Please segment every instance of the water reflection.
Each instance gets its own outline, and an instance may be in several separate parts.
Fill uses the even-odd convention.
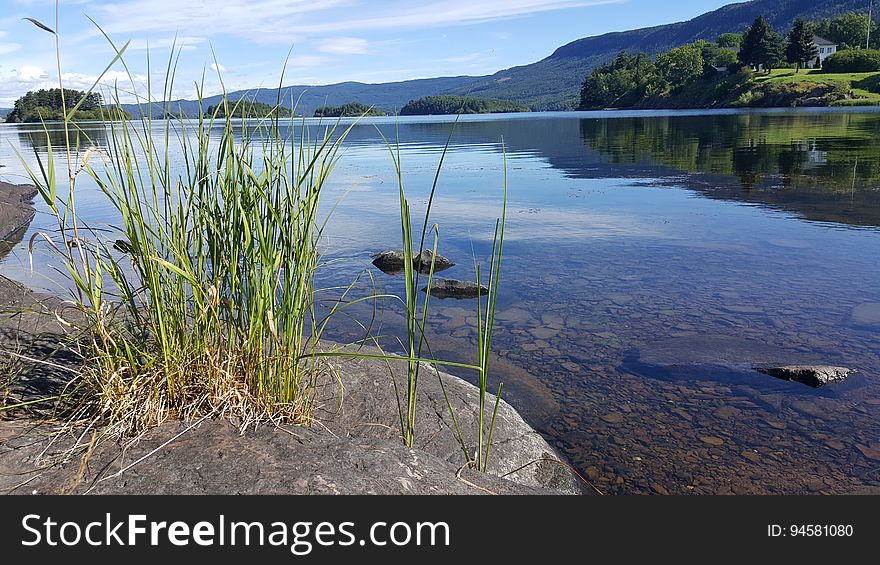
[[[732,175],[739,177],[743,188],[755,188],[766,175],[781,175],[783,186],[796,186],[803,176],[824,179],[829,188],[849,188],[853,179],[859,184],[875,183],[880,177],[880,121],[877,114],[846,114],[842,113],[781,115],[760,113],[728,116],[635,118],[612,120],[585,120],[581,122],[581,136],[585,144],[610,156],[613,163],[630,163],[649,162],[666,165],[680,171]]]
[[[493,385],[503,379],[506,398],[606,492],[846,492],[879,484],[880,423],[878,409],[880,269],[875,258],[880,234],[880,113],[724,112],[698,116],[612,113],[466,117],[456,127],[431,218],[442,226],[439,252],[455,262],[450,278],[474,280],[473,257],[489,257],[495,217],[500,213],[501,141],[508,155],[510,198],[492,373]],[[407,192],[416,218],[424,210],[438,161],[453,124],[447,119],[371,119],[353,128],[328,190],[327,204],[346,194],[326,232],[328,258],[341,258],[321,272],[320,287],[346,286],[366,267],[389,293],[402,294],[400,277],[385,276],[373,267],[371,253],[400,247],[397,182],[382,135],[400,142]],[[435,300],[427,330],[433,351],[439,358],[474,363],[476,303]],[[821,363],[857,367],[862,373],[844,386],[816,391],[751,372],[756,361]],[[117,222],[116,212],[84,181],[80,212],[99,225]],[[374,328],[393,350],[406,325],[399,308],[391,301]],[[0,131],[29,154],[47,148],[29,127],[3,126]],[[353,340],[362,337],[362,329],[342,318],[326,335]],[[1,272],[15,276],[13,262],[6,258]],[[11,258],[26,266],[28,254],[12,252]],[[365,303],[362,322],[369,323],[373,313]],[[45,229],[45,215],[37,214],[36,227]],[[281,133],[298,136],[298,124]]]
[[[693,188],[705,196],[760,204],[793,212],[807,219],[870,226],[880,226],[880,115],[828,113],[824,114],[747,114],[730,116],[634,118],[614,120],[583,120],[580,125],[583,144],[609,157],[612,162],[625,168],[644,164],[668,167],[676,172],[701,173],[705,176],[690,176],[685,180],[673,179],[673,183]],[[569,167],[568,171],[578,176],[590,176],[588,172]],[[654,167],[651,175],[662,177]]]
[[[51,142],[54,152],[66,146],[66,140],[68,135],[72,147],[84,150],[90,147],[105,148],[109,147],[108,132],[104,125],[84,123],[79,125],[72,125],[66,133],[61,124],[51,123],[44,126],[40,124],[21,124],[16,127],[20,145],[30,150],[45,154]]]
[[[705,115],[622,116],[600,112],[585,118],[571,115],[547,114],[511,119],[466,119],[455,125],[445,119],[433,121],[395,121],[375,118],[355,126],[347,135],[348,149],[373,148],[384,143],[382,135],[404,148],[427,155],[441,152],[454,126],[451,149],[499,153],[502,144],[511,156],[538,157],[574,179],[638,178],[692,189],[707,197],[748,202],[788,211],[808,219],[863,226],[880,226],[880,113],[806,112],[724,113]],[[21,147],[45,153],[48,141],[56,148],[64,144],[64,131],[59,124],[49,124],[47,132],[39,124],[25,124],[16,127]],[[82,147],[108,147],[108,131],[94,123],[70,130],[72,139]],[[281,128],[281,135],[300,137],[298,121]],[[255,120],[238,124],[239,131],[258,128]],[[333,125],[313,123],[309,126],[315,133]],[[164,128],[164,122],[157,122],[154,128]]]

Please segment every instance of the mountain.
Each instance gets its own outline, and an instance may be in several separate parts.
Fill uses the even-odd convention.
[[[529,104],[535,109],[570,109],[576,106],[582,81],[594,68],[611,60],[620,52],[643,52],[653,55],[698,39],[713,40],[723,33],[744,31],[760,15],[764,15],[777,31],[787,31],[798,17],[815,20],[851,11],[867,11],[867,0],[754,0],[725,6],[687,21],[622,32],[616,32],[580,39],[562,46],[547,58],[535,63],[501,71],[466,87],[472,95],[512,100]]]
[[[474,77],[458,76],[374,84],[348,82],[319,86],[296,85],[283,87],[281,93],[282,106],[291,107],[296,104],[296,114],[311,117],[316,109],[321,106],[339,106],[351,102],[360,102],[371,105],[390,114],[396,114],[407,102],[427,95],[454,90],[474,82]],[[234,91],[228,94],[229,100],[236,100],[243,97],[265,103],[275,105],[278,101],[278,88],[262,89]],[[170,102],[170,110],[175,113],[181,112],[190,117],[198,116],[199,110],[198,101],[178,100]],[[220,95],[205,98],[201,106],[206,109],[222,100]],[[154,103],[153,116],[161,116],[164,112],[160,105]],[[139,113],[137,105],[122,105],[135,116]]]
[[[431,95],[469,95],[515,101],[529,105],[534,110],[558,110],[573,109],[577,104],[581,84],[592,69],[612,59],[621,51],[656,54],[677,46],[700,39],[712,40],[722,33],[743,31],[759,15],[764,15],[778,31],[788,31],[796,17],[815,20],[851,11],[866,11],[868,0],[754,0],[725,6],[687,21],[622,32],[614,32],[577,40],[560,47],[548,57],[538,62],[503,70],[489,76],[458,76],[375,84],[347,82],[323,86],[284,86],[282,99],[287,107],[290,100],[299,98],[298,112],[310,116],[319,105],[338,105],[356,101],[375,106],[388,113],[395,113],[409,101]],[[230,100],[250,95],[260,102],[275,104],[278,94],[278,89],[259,89],[252,91],[237,91],[229,94]],[[175,101],[171,105],[191,116],[198,114],[198,104],[191,101]],[[204,107],[217,102],[220,97],[212,97],[205,100]],[[125,106],[127,111],[137,114],[137,106]]]

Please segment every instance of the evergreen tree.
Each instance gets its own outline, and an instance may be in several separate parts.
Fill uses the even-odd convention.
[[[741,63],[757,68],[761,66],[768,70],[782,62],[785,56],[785,43],[783,38],[772,30],[771,26],[763,16],[758,16],[746,32],[743,37],[738,56]]]
[[[759,62],[768,72],[781,64],[785,61],[785,39],[779,34],[771,30],[763,39],[760,44],[759,55],[760,57]]]
[[[762,16],[758,16],[747,30],[743,36],[738,55],[739,59],[742,64],[756,67],[759,63],[760,55],[760,44],[762,40],[771,30],[769,23]]]
[[[813,34],[811,29],[807,22],[799,18],[795,20],[792,30],[788,33],[785,54],[788,61],[796,63],[798,72],[802,64],[805,65],[807,61],[813,60],[817,57],[818,53],[817,49],[813,42]]]

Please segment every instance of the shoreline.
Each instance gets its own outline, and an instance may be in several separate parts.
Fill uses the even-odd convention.
[[[0,414],[0,493],[221,494],[580,494],[586,491],[561,455],[504,400],[500,403],[489,474],[462,467],[464,459],[437,379],[425,378],[419,388],[418,430],[415,449],[405,449],[399,435],[391,378],[384,363],[365,359],[331,358],[330,362],[344,389],[341,395],[336,378],[325,373],[317,391],[314,427],[264,425],[242,431],[230,421],[204,418],[195,422],[168,421],[150,430],[125,447],[113,437],[90,446],[68,432],[56,436],[53,432],[65,422],[52,421],[51,411],[20,409]],[[53,313],[64,304],[59,300],[38,295],[15,281],[0,276],[0,347],[18,347],[32,359],[52,358],[63,351],[63,332]],[[30,201],[37,194],[33,187],[0,183],[0,230],[11,241],[6,251],[20,241],[35,213]],[[24,367],[20,381],[11,383],[7,393],[14,403],[57,394],[69,382],[63,371],[36,362]],[[439,372],[469,446],[475,439],[467,434],[476,420],[477,388],[457,376]],[[79,360],[70,358],[56,361],[75,367]],[[143,457],[147,458],[123,474],[123,469]],[[80,473],[80,465],[88,460],[89,472]],[[425,366],[426,375],[433,376],[433,370]]]
[[[0,260],[12,248],[19,243],[35,215],[35,208],[30,204],[38,192],[34,186],[25,184],[17,185],[0,181]]]

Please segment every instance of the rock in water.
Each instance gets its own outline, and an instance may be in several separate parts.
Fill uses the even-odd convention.
[[[395,275],[404,271],[404,252],[401,250],[387,250],[372,255],[372,263],[384,273],[391,275]],[[455,263],[446,258],[439,255],[435,255],[431,250],[425,250],[420,254],[413,257],[413,267],[418,270],[421,274],[429,274],[431,266],[432,258],[434,262],[434,272],[436,273],[452,267]]]
[[[420,254],[413,258],[414,267],[422,274],[430,274],[432,259],[433,258],[435,273],[448,269],[456,264],[441,255],[436,255],[430,250],[425,250]]]
[[[129,254],[133,253],[133,248],[131,244],[127,241],[123,239],[118,239],[113,243],[113,248],[122,253]]]
[[[782,365],[784,366],[762,367],[755,367],[756,371],[784,380],[795,381],[812,387],[817,388],[833,383],[841,382],[856,370],[843,367],[813,365]]]
[[[489,291],[488,287],[473,282],[438,278],[432,281],[430,291],[431,296],[442,298],[451,298],[462,299],[475,298],[481,295],[486,295]],[[429,287],[424,287],[422,291],[427,292]]]
[[[395,275],[404,271],[404,254],[402,250],[387,250],[372,255],[373,265],[386,274]]]
[[[854,324],[858,326],[875,326],[880,327],[880,303],[862,303],[855,307],[852,311],[851,317]]]

